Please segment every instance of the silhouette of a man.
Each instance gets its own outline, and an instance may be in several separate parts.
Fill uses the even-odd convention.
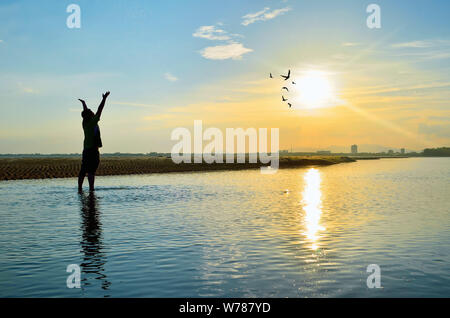
[[[84,144],[82,158],[82,163],[78,178],[78,191],[82,192],[82,186],[86,173],[88,174],[89,190],[94,191],[95,174],[99,164],[100,160],[99,148],[102,147],[102,143],[98,123],[107,98],[110,93],[109,91],[104,94],[101,102],[95,115],[87,106],[84,100],[79,99],[83,106],[83,110],[81,114],[82,118],[83,118],[82,125],[84,133]]]

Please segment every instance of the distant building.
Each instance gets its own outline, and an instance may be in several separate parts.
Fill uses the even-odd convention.
[[[324,155],[331,154],[331,151],[327,150],[322,150],[318,151],[315,153]]]
[[[353,154],[357,154],[358,152],[358,146],[355,144],[351,146],[351,153]]]
[[[400,149],[401,154],[405,154],[405,148],[401,148],[401,151]]]

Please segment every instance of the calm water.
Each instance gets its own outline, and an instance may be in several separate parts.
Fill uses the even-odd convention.
[[[450,158],[411,158],[366,161],[323,167],[282,170],[271,176],[260,174],[258,170],[244,171],[105,177],[97,178],[98,191],[93,196],[76,194],[76,179],[65,179],[0,182],[0,297],[20,296],[33,297],[189,297],[197,296],[241,297],[384,297],[405,296],[450,297]],[[66,284],[66,266],[78,263],[81,267],[82,289],[67,289]],[[369,289],[366,284],[368,264],[378,264],[381,269],[381,289]]]

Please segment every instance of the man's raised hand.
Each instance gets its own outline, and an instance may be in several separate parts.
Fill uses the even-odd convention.
[[[82,103],[84,109],[88,108],[87,107],[85,101],[81,99],[77,99]]]
[[[110,94],[110,92],[108,91],[104,94],[102,94],[103,98],[106,99]]]

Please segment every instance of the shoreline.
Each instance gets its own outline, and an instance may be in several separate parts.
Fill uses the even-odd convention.
[[[136,157],[128,158],[108,156],[101,158],[99,167],[95,176],[148,174],[157,173],[188,172],[219,171],[256,169],[265,165],[259,163],[241,163],[214,163],[210,164],[204,163],[188,164],[184,163],[178,164],[173,163],[171,157]],[[38,179],[69,178],[77,177],[81,166],[81,158],[0,158],[0,181],[13,180]],[[348,162],[355,162],[355,159],[344,156],[280,156],[279,169],[312,166],[324,166]]]

